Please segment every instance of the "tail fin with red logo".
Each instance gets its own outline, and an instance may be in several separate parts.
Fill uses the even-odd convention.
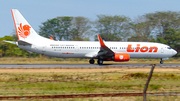
[[[46,38],[42,37],[35,32],[35,31],[31,26],[21,14],[17,9],[11,9],[12,14],[15,26],[18,39],[19,40],[24,41],[30,43],[36,40],[38,40],[38,41],[46,39],[47,40]]]

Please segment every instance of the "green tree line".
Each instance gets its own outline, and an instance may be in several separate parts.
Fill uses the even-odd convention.
[[[9,43],[2,41],[5,40],[13,41],[17,40],[17,36],[13,36],[15,35],[11,36],[6,36],[2,38],[0,38],[0,57],[37,57],[41,55],[34,53],[30,53],[25,50],[19,48],[14,44]]]
[[[41,24],[39,27],[40,27],[39,32],[40,35],[48,38],[51,37],[55,40],[70,41],[68,40],[75,41],[79,41],[98,40],[97,35],[101,35],[102,39],[106,41],[125,41],[146,42],[155,42],[167,44],[179,52],[180,50],[180,12],[170,11],[162,11],[164,12],[159,12],[149,13],[142,15],[132,19],[126,16],[122,15],[97,15],[97,19],[95,20],[91,20],[88,18],[79,16],[79,17],[62,16],[49,19]],[[0,39],[1,43],[0,45],[0,49],[1,57],[6,56],[39,56],[36,54],[32,54],[20,49],[14,45],[8,44],[9,43],[5,43],[1,40],[17,40],[16,35],[16,34],[11,35],[13,36],[6,36]],[[179,56],[180,54],[179,54],[175,56]]]

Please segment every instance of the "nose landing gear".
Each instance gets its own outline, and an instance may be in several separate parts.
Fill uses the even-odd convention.
[[[161,64],[163,64],[163,61],[161,57],[160,65]]]

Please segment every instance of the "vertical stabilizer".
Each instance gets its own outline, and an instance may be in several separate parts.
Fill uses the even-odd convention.
[[[15,26],[18,39],[18,40],[27,41],[25,42],[30,42],[30,43],[36,40],[42,40],[46,38],[42,37],[36,33],[32,27],[31,26],[21,14],[17,9],[11,9],[12,14]]]

